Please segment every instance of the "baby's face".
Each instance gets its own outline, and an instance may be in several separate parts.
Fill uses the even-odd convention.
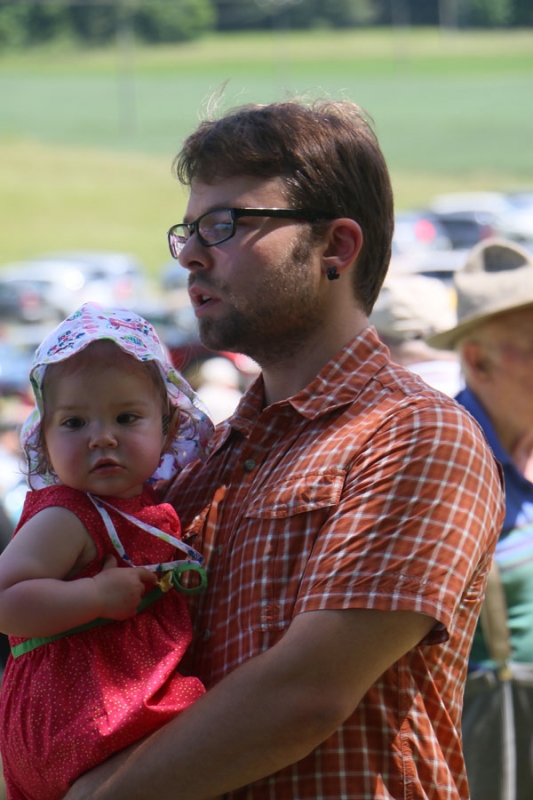
[[[104,365],[100,362],[72,372],[63,374],[47,386],[44,434],[49,461],[61,482],[77,489],[104,496],[131,497],[141,493],[144,483],[158,467],[165,440],[163,433],[161,399],[151,378],[139,363],[134,370],[121,365]]]

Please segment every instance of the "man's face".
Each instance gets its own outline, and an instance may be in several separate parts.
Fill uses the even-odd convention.
[[[494,410],[501,409],[501,414],[510,414],[520,427],[533,429],[533,309],[528,308],[503,314],[488,322],[477,332],[476,339],[478,341],[486,372],[487,390],[491,392]]]
[[[202,342],[211,349],[246,353],[264,366],[284,360],[299,352],[311,336],[315,336],[323,320],[323,300],[319,289],[321,244],[313,243],[310,224],[299,220],[245,217],[237,221],[235,235],[223,243],[209,247],[203,246],[194,233],[181,252],[179,262],[190,271],[189,292],[198,322]],[[191,222],[207,211],[219,208],[290,208],[282,182],[278,179],[265,180],[248,177],[237,177],[210,184],[193,182],[184,221]]]

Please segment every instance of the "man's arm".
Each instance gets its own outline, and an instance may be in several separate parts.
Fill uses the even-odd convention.
[[[242,665],[164,728],[80,779],[68,793],[66,800],[160,800],[209,800],[238,787],[251,783],[303,758],[329,736],[350,716],[365,693],[386,669],[420,641],[433,628],[434,620],[428,616],[406,611],[387,612],[374,610],[353,609],[306,612],[296,617],[285,635],[276,646]]]

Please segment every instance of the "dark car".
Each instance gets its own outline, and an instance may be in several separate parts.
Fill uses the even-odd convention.
[[[28,323],[41,322],[54,319],[55,315],[55,310],[43,296],[39,288],[33,281],[22,280],[14,282],[0,279],[0,319],[5,322],[13,322]]]
[[[489,212],[464,210],[453,212],[434,212],[435,216],[443,227],[452,244],[453,249],[468,249],[474,246],[484,239],[496,235],[496,230],[494,215]]]

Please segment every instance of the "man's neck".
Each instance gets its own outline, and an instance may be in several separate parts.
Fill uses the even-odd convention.
[[[306,387],[335,355],[366,328],[369,322],[366,317],[361,316],[356,324],[337,331],[335,335],[328,338],[317,336],[314,341],[307,342],[305,346],[298,352],[288,356],[285,360],[263,366],[263,377],[265,389],[265,405],[279,402],[295,395]]]

